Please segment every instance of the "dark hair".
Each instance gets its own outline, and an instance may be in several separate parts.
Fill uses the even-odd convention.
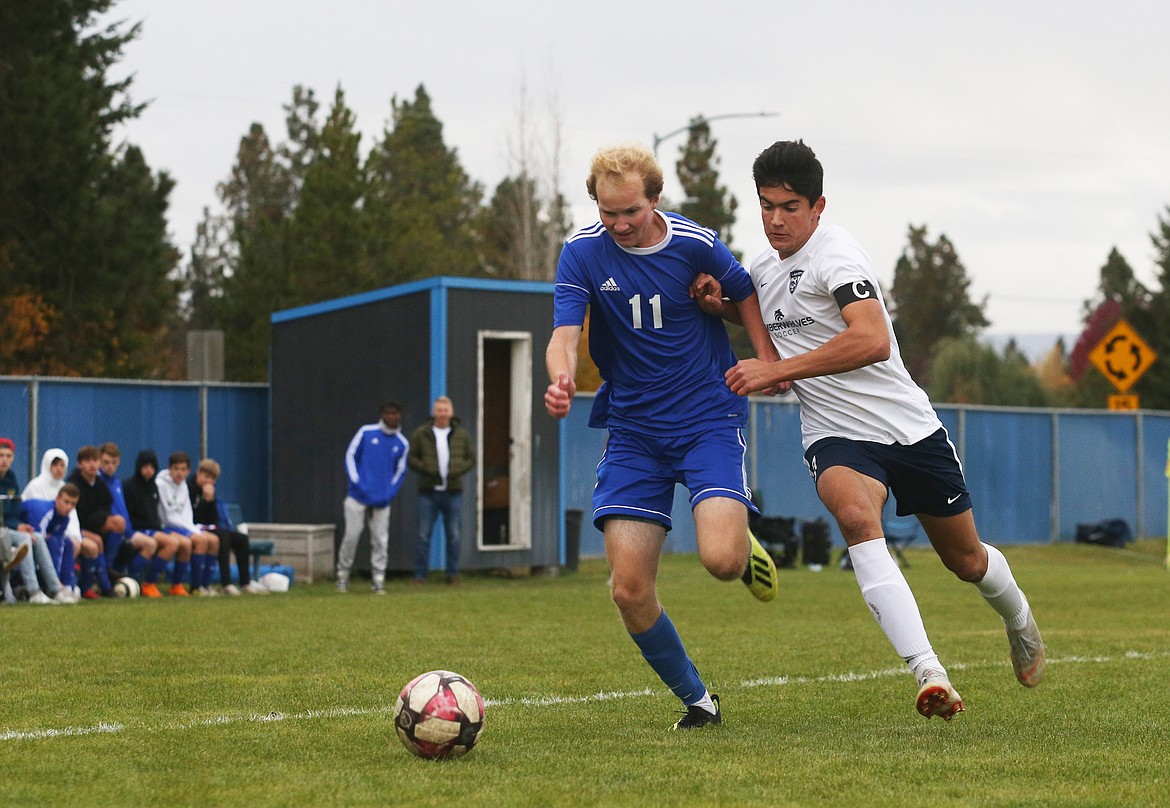
[[[80,498],[80,490],[78,486],[70,481],[63,484],[58,493],[63,493],[75,499]]]
[[[190,457],[186,452],[180,451],[176,451],[170,455],[168,462],[168,468],[179,464],[183,464],[190,467]]]
[[[155,451],[151,449],[144,449],[139,452],[135,462],[135,473],[141,476],[141,471],[144,466],[149,464],[157,472],[159,468],[159,464],[157,455]]]
[[[87,445],[80,447],[77,453],[77,460],[79,461],[91,459],[100,459],[100,453],[97,447],[90,445]]]
[[[392,400],[387,400],[380,405],[379,412],[381,413],[392,410],[401,413],[403,408],[399,402]]]
[[[761,188],[784,187],[814,203],[823,195],[823,168],[812,149],[800,141],[778,141],[759,154],[754,162],[752,171],[757,191]]]

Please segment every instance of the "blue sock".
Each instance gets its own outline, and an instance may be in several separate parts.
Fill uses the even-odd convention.
[[[697,702],[705,695],[706,688],[688,655],[673,624],[664,611],[653,626],[644,633],[630,635],[641,651],[642,655],[667,686],[687,705]]]
[[[120,549],[125,539],[125,535],[121,533],[111,533],[106,536],[104,544],[105,556],[111,565],[117,557]]]
[[[142,581],[146,568],[151,560],[141,555],[136,555],[131,561],[128,567],[128,575],[137,580]]]
[[[183,583],[191,566],[191,561],[180,561],[175,559],[171,580],[172,585]]]
[[[208,554],[203,554],[203,569],[201,579],[200,586],[207,587],[211,586],[215,566],[218,564],[218,557]]]
[[[191,558],[190,567],[190,571],[191,588],[194,589],[203,585],[202,581],[204,574],[206,559],[206,554],[194,553]]]
[[[75,567],[75,559],[74,546],[71,540],[66,539],[63,544],[62,549],[62,557],[59,578],[63,587],[71,588],[76,585],[77,581]]]
[[[164,559],[160,558],[156,555],[151,560],[144,575],[143,581],[146,583],[156,583],[159,577],[165,570],[168,562]]]
[[[84,556],[79,560],[80,572],[79,587],[83,593],[89,590],[93,584],[96,559]]]
[[[104,593],[112,591],[111,583],[109,578],[108,569],[108,562],[105,554],[99,553],[95,560],[96,561],[95,568],[99,589]]]

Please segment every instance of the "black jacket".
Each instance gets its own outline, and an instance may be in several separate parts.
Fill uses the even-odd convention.
[[[82,529],[104,536],[103,529],[106,519],[111,515],[113,507],[113,497],[106,484],[99,474],[92,484],[86,480],[79,469],[75,469],[68,477],[68,481],[78,486],[80,494],[76,507],[78,518]]]
[[[158,492],[153,478],[148,480],[142,476],[142,468],[146,465],[152,465],[158,472],[158,461],[156,453],[151,450],[144,450],[139,453],[135,463],[135,474],[123,480],[123,491],[132,526],[140,530],[161,530],[163,526],[161,521]]]

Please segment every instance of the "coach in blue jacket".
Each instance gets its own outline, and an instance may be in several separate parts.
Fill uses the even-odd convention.
[[[400,430],[402,408],[396,401],[387,401],[380,406],[380,421],[359,428],[350,442],[344,459],[348,480],[347,496],[344,501],[345,532],[338,554],[336,585],[337,591],[346,592],[359,538],[364,527],[369,524],[371,550],[372,590],[373,594],[384,594],[384,582],[387,563],[390,504],[400,488],[407,466],[409,443]]]

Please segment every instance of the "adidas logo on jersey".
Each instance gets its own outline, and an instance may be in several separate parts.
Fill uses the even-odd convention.
[[[620,287],[611,275],[600,287],[600,291],[615,292],[619,292],[621,291]]]

